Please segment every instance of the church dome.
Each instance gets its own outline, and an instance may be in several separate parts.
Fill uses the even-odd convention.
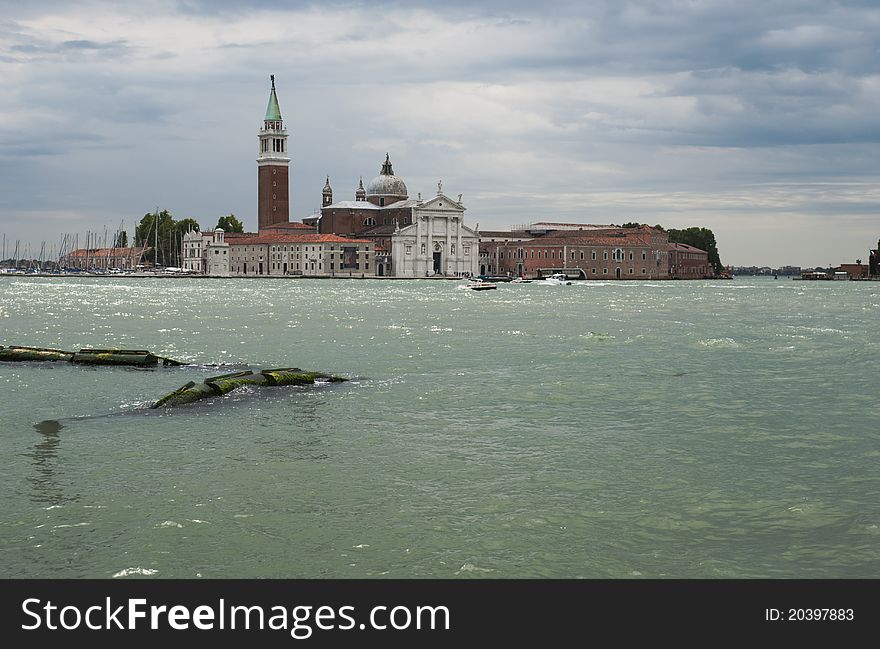
[[[405,200],[408,196],[408,190],[403,180],[395,175],[394,175],[388,154],[386,154],[386,160],[379,175],[372,179],[368,184],[366,190],[367,196],[390,196]]]

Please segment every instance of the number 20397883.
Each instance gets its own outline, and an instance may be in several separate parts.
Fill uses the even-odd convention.
[[[848,608],[791,608],[787,609],[765,608],[765,621],[850,621],[854,620],[854,609]]]

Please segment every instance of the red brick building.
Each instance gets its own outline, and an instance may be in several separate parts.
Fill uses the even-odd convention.
[[[287,141],[288,134],[284,126],[274,84],[274,75],[271,75],[271,87],[270,96],[262,127],[259,132],[259,154],[257,159],[258,171],[258,230],[277,224],[285,224],[289,222],[289,181],[288,176],[289,158]]]
[[[488,241],[485,233],[481,233],[481,274],[515,275],[529,277],[543,277],[562,272],[572,278],[587,279],[663,279],[669,278],[669,246],[667,233],[649,226],[635,228],[601,227],[589,226],[590,229],[579,230],[575,229],[550,231],[545,234],[524,240],[518,232],[508,233],[512,236],[505,242],[498,241],[500,233],[492,233],[494,241]]]
[[[395,226],[404,227],[413,223],[413,208],[419,204],[420,200],[409,200],[407,187],[402,179],[394,174],[390,157],[386,153],[386,159],[381,168],[379,175],[369,182],[365,190],[362,179],[355,193],[355,200],[333,202],[333,192],[328,178],[322,193],[322,205],[320,217],[315,220],[318,233],[330,234],[367,236],[366,232],[374,228],[384,226],[390,227],[392,233]],[[314,219],[303,219],[307,223],[311,223]]]
[[[842,264],[835,270],[841,272],[845,272],[849,279],[860,279],[868,277],[869,273],[869,265],[852,263],[853,264]]]
[[[712,276],[712,271],[709,265],[707,252],[687,244],[679,243],[669,243],[669,277],[673,279],[700,279]]]

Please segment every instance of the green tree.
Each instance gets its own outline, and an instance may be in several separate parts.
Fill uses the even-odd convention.
[[[632,222],[628,222],[623,224],[621,227],[624,228],[636,228],[641,227],[641,223]]]
[[[175,227],[181,235],[181,236],[187,232],[191,231],[200,232],[200,227],[199,223],[195,220],[191,218],[185,218],[175,223]]]
[[[242,222],[237,219],[234,214],[230,214],[227,216],[220,217],[216,227],[222,229],[227,233],[231,232],[236,233],[244,233],[244,227]]]
[[[693,246],[707,252],[709,264],[712,266],[714,274],[718,275],[722,273],[724,269],[720,259],[714,234],[710,229],[704,228],[692,227],[683,230],[671,229],[667,230],[670,242],[681,243]]]
[[[143,259],[158,265],[174,265],[175,263],[172,253],[172,248],[175,244],[175,223],[171,213],[166,210],[160,212],[145,214],[136,228],[135,237],[137,245],[143,245],[150,248],[145,255]]]
[[[116,248],[124,248],[128,246],[128,239],[126,230],[122,230],[117,232],[114,238],[113,247]]]

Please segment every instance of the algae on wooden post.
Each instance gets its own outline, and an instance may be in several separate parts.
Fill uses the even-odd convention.
[[[151,367],[158,365],[158,357],[146,350],[91,349],[82,349],[73,355],[72,362],[77,364],[98,365],[118,365]]]
[[[60,350],[35,347],[21,346],[12,346],[6,347],[0,346],[0,361],[24,362],[29,361],[70,361],[74,353]]]
[[[0,346],[0,361],[18,362],[31,361],[64,361],[78,364],[115,366],[155,367],[160,364],[164,366],[179,366],[185,364],[173,359],[156,355],[146,350],[94,349],[82,349],[77,352],[69,352],[61,350],[22,346],[12,346],[6,347]]]
[[[260,374],[254,374],[251,370],[230,375],[206,379],[205,383],[210,385],[218,394],[225,394],[239,387],[250,385],[264,386],[269,385],[268,378]]]
[[[258,373],[248,370],[207,378],[201,385],[190,382],[156,401],[151,407],[156,408],[164,406],[168,407],[190,403],[204,398],[226,394],[242,386],[255,386],[260,387],[302,385],[314,384],[317,378],[329,382],[344,382],[345,378],[318,372],[304,372],[298,368],[282,368],[262,371]]]

